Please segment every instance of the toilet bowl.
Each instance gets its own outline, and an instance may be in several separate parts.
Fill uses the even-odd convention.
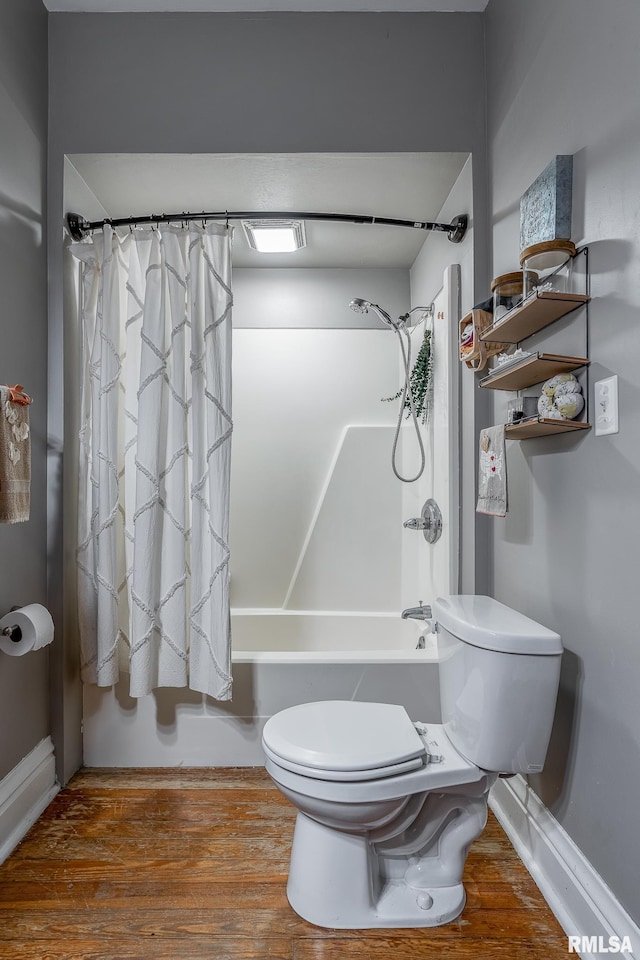
[[[485,826],[487,813],[486,795],[495,777],[465,760],[450,743],[441,725],[414,725],[402,706],[348,701],[326,701],[289,708],[268,721],[263,739],[267,770],[283,794],[298,808],[287,890],[289,901],[298,914],[317,925],[338,928],[427,926],[447,922],[459,914],[466,901],[461,879],[468,847]],[[325,742],[332,737],[333,749]]]
[[[288,900],[299,915],[316,925],[335,928],[418,927],[445,924],[459,915],[466,903],[462,876],[469,847],[486,825],[488,792],[499,773],[529,772],[543,768],[556,698],[562,649],[558,635],[488,597],[447,597],[433,604],[438,634],[442,724],[414,723],[401,705],[352,701],[326,701],[302,704],[280,712],[267,721],[263,734],[266,769],[282,793],[298,808],[287,888]]]

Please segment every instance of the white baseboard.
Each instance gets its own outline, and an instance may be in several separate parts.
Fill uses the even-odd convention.
[[[0,864],[7,858],[60,789],[56,781],[54,751],[51,737],[46,737],[0,781]]]
[[[612,892],[581,851],[523,778],[519,775],[507,780],[498,780],[490,792],[490,806],[567,935],[604,938],[600,942],[607,946],[611,937],[629,937],[633,953],[616,954],[626,960],[640,960],[640,929],[617,900]],[[602,958],[603,952],[579,953],[584,960]]]

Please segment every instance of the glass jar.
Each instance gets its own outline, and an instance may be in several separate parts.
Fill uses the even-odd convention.
[[[520,305],[523,300],[523,272],[517,271],[496,277],[491,284],[491,291],[493,295],[493,324],[497,323],[503,316]],[[534,273],[526,279],[529,287],[535,287],[538,275]]]
[[[538,396],[518,396],[508,401],[507,423],[512,424],[525,420],[537,417],[537,412]]]
[[[534,244],[523,250],[520,256],[520,263],[523,273],[523,295],[525,299],[533,293],[553,292],[558,293],[571,292],[571,272],[572,262],[576,252],[575,244],[569,240],[557,239]],[[531,280],[532,275],[537,276],[535,281]]]

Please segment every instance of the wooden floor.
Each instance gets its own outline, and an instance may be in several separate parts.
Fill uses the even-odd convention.
[[[421,960],[428,957],[443,960],[550,960],[567,956],[567,939],[493,816],[469,855],[465,876],[468,903],[460,919],[444,927],[414,930],[332,931],[314,927],[299,918],[288,905],[285,891],[289,852],[295,814],[261,769],[228,770],[83,771],[58,795],[0,871],[0,959],[25,960],[202,960],[262,960]]]

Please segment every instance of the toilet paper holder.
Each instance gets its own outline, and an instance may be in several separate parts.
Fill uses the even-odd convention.
[[[0,618],[0,653],[13,657],[20,657],[33,651],[37,651],[53,642],[55,630],[54,623],[50,613],[42,604],[35,602],[30,604],[13,606],[10,611]]]
[[[16,624],[11,626],[7,626],[0,631],[0,635],[9,637],[12,642],[18,643],[22,638],[22,629]],[[15,605],[10,608],[10,612],[14,612],[21,609],[21,605]]]
[[[17,625],[5,627],[0,633],[2,635],[10,638],[12,642],[18,643],[22,638],[22,632],[21,628]]]

